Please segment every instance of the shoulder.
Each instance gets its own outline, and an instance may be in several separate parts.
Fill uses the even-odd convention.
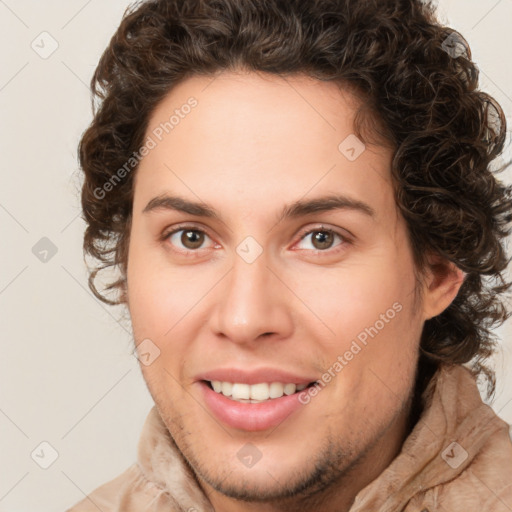
[[[107,482],[94,490],[70,508],[65,512],[96,512],[100,510],[104,512],[138,512],[145,510],[158,512],[162,510],[172,512],[172,500],[162,489],[146,479],[137,463],[135,463],[117,477]],[[162,505],[160,509],[157,504]]]
[[[510,435],[510,426],[495,414],[486,427],[493,432],[486,440],[479,449],[471,464],[456,478],[450,482],[443,485],[438,489],[438,502],[449,510],[470,510],[476,503],[480,504],[482,510],[489,512],[510,512],[512,508],[512,441]]]

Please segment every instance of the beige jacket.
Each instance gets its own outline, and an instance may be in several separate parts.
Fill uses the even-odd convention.
[[[512,445],[508,426],[481,400],[478,389],[470,373],[460,366],[442,368],[432,380],[424,395],[426,405],[420,419],[404,443],[401,451],[381,475],[359,492],[349,512],[512,512]],[[66,512],[213,512],[211,505],[187,467],[154,406],[146,419],[138,447],[138,461],[115,479],[101,486]]]

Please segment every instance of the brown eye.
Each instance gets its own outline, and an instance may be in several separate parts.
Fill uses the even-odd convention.
[[[314,236],[312,237],[312,241],[313,245],[316,249],[323,250],[327,249],[331,247],[334,239],[334,235],[332,232],[324,231],[313,232]]]
[[[197,249],[203,244],[204,240],[204,234],[197,231],[189,230],[183,230],[180,240],[184,247],[191,249]]]
[[[183,252],[190,251],[196,251],[205,248],[205,241],[210,238],[206,233],[199,229],[194,229],[183,227],[182,228],[178,228],[164,236],[164,240],[166,240],[179,251]]]
[[[322,252],[327,252],[330,248],[334,253],[338,248],[342,249],[348,242],[344,236],[333,230],[325,228],[316,228],[305,233],[300,240],[300,244],[303,244],[309,241],[309,247],[301,246],[300,249],[307,249]],[[340,240],[336,245],[335,241],[336,239]]]

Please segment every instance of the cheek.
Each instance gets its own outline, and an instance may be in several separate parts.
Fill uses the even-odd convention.
[[[332,331],[320,340],[325,371],[331,369],[341,401],[356,396],[361,397],[361,405],[371,402],[379,395],[384,402],[388,399],[394,401],[393,393],[389,393],[388,388],[394,391],[399,398],[407,391],[415,365],[422,324],[413,308],[415,279],[412,266],[400,265],[391,257],[388,262],[382,257],[380,262],[333,275],[320,293],[320,288],[303,289],[302,293],[311,298],[310,307]]]
[[[141,337],[152,337],[163,339],[182,318],[193,313],[194,308],[213,286],[214,282],[211,276],[205,274],[192,265],[171,267],[165,258],[151,260],[134,250],[130,257],[127,270],[128,292],[128,304],[136,341]]]
[[[413,272],[398,272],[396,263],[387,266],[380,264],[363,266],[336,270],[331,269],[327,275],[323,269],[322,275],[311,276],[311,279],[303,279],[296,293],[329,329],[334,346],[345,343],[376,323],[380,331],[402,328],[404,320],[408,326],[412,309],[413,292],[415,283]]]
[[[197,276],[193,278],[193,272],[180,269],[171,270],[156,263],[150,264],[146,258],[137,258],[135,253],[127,268],[128,291],[128,304],[135,343],[150,352],[150,364],[141,364],[140,367],[151,394],[156,402],[167,400],[165,396],[173,396],[173,409],[179,408],[184,399],[182,387],[177,383],[184,381],[182,365],[190,348],[189,339],[195,337],[195,322],[190,321],[194,314],[194,308],[200,299],[208,290],[207,285],[203,284]]]
[[[413,307],[415,279],[411,268],[409,272],[399,272],[396,265],[384,273],[374,273],[369,270],[362,275],[354,272],[344,279],[345,289],[341,288],[338,294],[339,299],[336,307],[329,310],[336,337],[328,345],[324,345],[326,353],[330,354],[328,368],[335,370],[335,393],[339,402],[349,404],[356,400],[359,412],[368,411],[377,406],[393,410],[400,406],[410,389],[416,366],[419,340],[422,326],[421,322]]]

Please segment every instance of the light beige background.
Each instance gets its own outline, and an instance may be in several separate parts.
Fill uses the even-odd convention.
[[[78,189],[80,184],[76,156],[77,141],[91,118],[88,84],[99,58],[129,2],[123,0],[0,0],[1,64],[0,68],[1,152],[0,221],[1,228],[0,307],[2,334],[0,361],[0,511],[63,511],[96,487],[113,478],[135,461],[139,432],[152,403],[133,355],[129,326],[121,311],[103,306],[88,292],[81,250],[83,223],[79,217]],[[482,86],[500,101],[512,126],[512,67],[510,63],[512,0],[440,0],[441,17],[467,36],[480,69]],[[512,321],[497,331],[503,342],[503,353],[496,357],[499,380],[497,398],[493,406],[508,422],[512,422],[512,373],[509,369],[512,361]],[[31,251],[42,237],[50,238],[58,252],[44,264]],[[30,46],[34,40],[39,52],[51,50],[52,38],[59,44],[57,50],[45,60]],[[50,461],[54,449],[59,456],[47,470],[39,466]]]

